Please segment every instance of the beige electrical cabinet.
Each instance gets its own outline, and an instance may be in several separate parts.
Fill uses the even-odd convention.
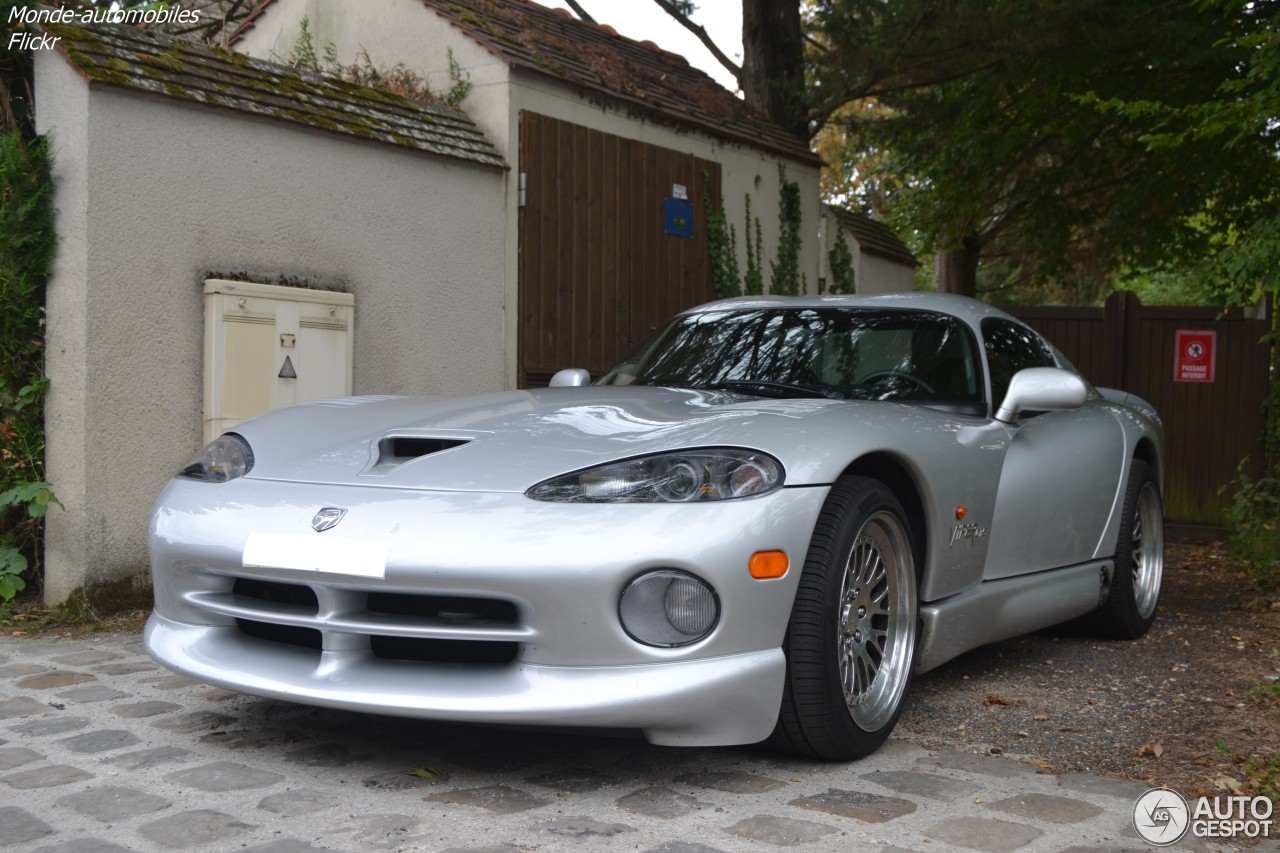
[[[205,281],[204,439],[206,443],[244,420],[287,405],[311,400],[352,394],[352,370],[354,299],[353,294],[212,279]]]

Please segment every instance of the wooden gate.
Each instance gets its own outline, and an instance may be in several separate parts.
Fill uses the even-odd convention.
[[[544,386],[556,370],[568,367],[587,368],[596,378],[631,352],[657,324],[681,310],[714,298],[704,218],[704,198],[720,199],[720,164],[529,112],[520,113],[519,167],[523,191],[519,213],[518,360],[520,387]],[[664,200],[677,194],[683,186],[694,211],[691,238],[664,233]]]
[[[1144,307],[1133,293],[1115,293],[1102,308],[1051,308],[1013,307],[1005,309],[1048,337],[1094,385],[1128,390],[1151,402],[1163,417],[1166,437],[1166,516],[1171,523],[1220,527],[1227,524],[1226,511],[1231,499],[1229,487],[1243,458],[1250,476],[1259,475],[1263,461],[1263,403],[1269,391],[1270,349],[1263,339],[1271,329],[1269,320],[1249,318],[1237,309],[1225,313],[1214,307]],[[1214,382],[1174,382],[1176,339],[1178,330],[1211,330],[1216,332],[1216,373]]]

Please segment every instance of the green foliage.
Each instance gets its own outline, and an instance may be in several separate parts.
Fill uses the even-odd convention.
[[[775,259],[770,262],[771,272],[770,292],[779,295],[801,295],[805,284],[799,272],[799,254],[802,241],[800,229],[802,215],[800,189],[797,182],[787,180],[785,167],[780,164],[778,168],[780,189],[779,206],[779,245]]]
[[[322,73],[323,69],[315,49],[314,40],[310,30],[309,18],[304,16],[300,22],[299,34],[290,52],[286,63],[295,68],[316,73]]]
[[[19,50],[16,44],[11,46],[10,37],[13,33],[29,30],[25,25],[10,23],[9,15],[17,7],[29,5],[12,0],[0,0],[0,16],[7,24],[0,55],[0,134],[20,130],[26,140],[34,139],[33,94],[33,50]]]
[[[1086,302],[1105,296],[1118,269],[1166,268],[1227,249],[1209,242],[1236,224],[1222,214],[1250,207],[1251,227],[1280,208],[1275,151],[1277,106],[1273,24],[1279,5],[1218,0],[1172,4],[1149,0],[1055,0],[938,4],[928,0],[815,0],[809,26],[821,48],[811,54],[816,116],[841,107],[841,150],[823,152],[826,159],[858,174],[858,180],[828,182],[859,194],[857,200],[892,222],[906,222],[919,233],[925,251],[980,249],[979,286],[1056,288],[1063,301]],[[1263,269],[1238,257],[1274,242],[1275,222],[1268,236],[1237,226],[1221,269],[1246,279]],[[1209,230],[1196,220],[1208,212],[1213,220]],[[1280,277],[1276,254],[1268,270]]]
[[[43,528],[41,522],[50,504],[58,503],[44,479],[43,398],[49,382],[43,375],[44,292],[56,245],[47,148],[42,139],[27,145],[16,131],[0,137],[0,602],[9,600],[26,586],[23,575],[38,570]]]
[[[470,93],[472,89],[472,85],[469,72],[465,71],[455,57],[453,50],[449,48],[447,53],[450,87],[442,96],[443,100],[451,106],[458,107],[461,103]]]
[[[1234,530],[1229,545],[1231,559],[1251,575],[1264,596],[1273,601],[1280,598],[1280,478],[1270,475],[1253,479],[1246,474],[1242,465],[1235,484],[1235,495],[1227,517]]]
[[[742,282],[737,257],[736,230],[732,223],[728,223],[722,205],[713,206],[709,195],[703,197],[713,286],[718,297],[725,298],[742,295]]]
[[[1091,91],[1086,100],[1102,114],[1147,130],[1141,139],[1152,157],[1180,158],[1187,173],[1204,172],[1203,152],[1207,149],[1216,154],[1210,161],[1224,164],[1225,178],[1205,189],[1201,213],[1191,221],[1207,239],[1208,277],[1216,281],[1227,304],[1243,305],[1256,303],[1265,293],[1280,294],[1280,164],[1275,155],[1280,138],[1280,32],[1280,8],[1274,3],[1242,3],[1237,0],[1201,0],[1195,8],[1220,25],[1221,33],[1211,50],[1234,63],[1229,69],[1191,92],[1182,87],[1130,97],[1104,97]]]
[[[28,519],[33,521],[43,518],[51,504],[62,505],[52,493],[50,484],[42,481],[24,482],[0,494],[0,514],[12,509],[25,510]],[[27,586],[22,576],[27,570],[30,564],[28,559],[19,548],[7,542],[10,537],[6,534],[0,541],[0,601],[9,601]]]
[[[1173,305],[1196,306],[1218,304],[1221,298],[1221,286],[1205,261],[1197,263],[1188,263],[1173,267],[1162,266],[1151,269],[1139,270],[1121,269],[1114,280],[1115,290],[1128,290],[1136,293],[1144,305]]]
[[[336,46],[330,41],[322,49],[323,59],[317,52],[308,18],[304,16],[300,22],[298,36],[290,51],[287,63],[294,68],[333,77],[358,85],[387,90],[411,99],[427,101],[441,101],[455,107],[468,95],[472,87],[470,76],[456,60],[451,49],[448,54],[450,87],[442,96],[434,93],[425,77],[400,62],[389,68],[374,63],[366,50],[362,47],[351,64],[343,64],[338,59]]]
[[[736,228],[728,223],[722,205],[717,209],[713,208],[709,198],[704,198],[713,286],[720,297],[764,294],[762,224],[760,218],[752,216],[752,196],[748,193],[744,195],[746,270],[741,276],[737,258]],[[807,280],[799,271],[801,199],[798,182],[787,181],[784,167],[779,166],[780,193],[779,216],[780,237],[776,259],[770,261],[771,273],[770,294],[799,295],[807,291]]]
[[[831,247],[828,252],[828,266],[830,273],[830,279],[827,285],[827,292],[831,294],[855,294],[855,273],[852,253],[848,244],[842,227],[836,219],[835,226],[835,232]]]
[[[1263,474],[1255,479],[1246,472],[1247,459],[1241,461],[1235,483],[1232,503],[1228,510],[1228,520],[1234,531],[1229,543],[1229,556],[1232,562],[1252,576],[1263,596],[1270,601],[1280,600],[1280,386],[1274,386],[1266,404],[1267,412]]]
[[[764,290],[762,263],[762,228],[760,219],[757,217],[753,220],[751,213],[751,197],[748,192],[745,196],[745,209],[746,225],[744,229],[744,234],[746,243],[747,267],[744,277],[742,292],[748,295],[761,295]],[[754,241],[751,237],[754,229]]]

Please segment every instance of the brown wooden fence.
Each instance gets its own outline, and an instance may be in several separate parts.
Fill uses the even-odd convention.
[[[1272,353],[1264,339],[1271,321],[1213,307],[1144,307],[1133,293],[1113,293],[1103,308],[1068,308],[1014,307],[1006,309],[1049,338],[1095,386],[1125,389],[1151,402],[1164,419],[1166,438],[1166,516],[1170,523],[1219,527],[1227,525],[1226,511],[1231,495],[1221,491],[1233,482],[1242,459],[1250,476],[1257,476],[1262,466],[1263,404],[1268,392]],[[1176,343],[1178,330],[1216,331],[1216,368],[1214,382],[1175,382]]]

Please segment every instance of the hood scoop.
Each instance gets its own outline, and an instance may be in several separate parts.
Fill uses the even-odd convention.
[[[385,436],[378,440],[376,457],[371,465],[361,473],[372,476],[384,476],[402,465],[419,458],[452,449],[468,443],[470,439],[397,435]]]

